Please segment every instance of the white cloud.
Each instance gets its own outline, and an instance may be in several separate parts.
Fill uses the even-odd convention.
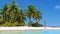
[[[55,6],[56,9],[60,9],[60,6]]]

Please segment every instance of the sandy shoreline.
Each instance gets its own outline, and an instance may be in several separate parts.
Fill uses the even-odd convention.
[[[1,31],[6,30],[60,30],[60,28],[59,28],[47,27],[46,28],[42,27],[0,27],[0,31],[3,30]]]

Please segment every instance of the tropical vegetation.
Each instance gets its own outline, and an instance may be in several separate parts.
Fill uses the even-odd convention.
[[[0,9],[0,26],[26,26],[26,22],[28,18],[29,22],[28,21],[27,26],[32,27],[39,27],[44,26],[42,24],[37,21],[40,21],[42,18],[41,12],[37,10],[35,6],[31,5],[28,6],[27,10],[24,10],[20,8],[18,8],[18,5],[14,2],[16,1],[12,1],[12,4],[11,5],[7,4],[4,5],[2,9]],[[34,23],[31,19],[33,18],[36,22]]]

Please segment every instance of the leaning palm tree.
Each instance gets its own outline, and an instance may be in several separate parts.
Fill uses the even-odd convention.
[[[40,21],[42,18],[42,16],[40,11],[36,11],[36,14],[33,16],[36,20],[35,26],[38,27],[44,26],[42,24],[37,21]]]
[[[29,4],[28,9],[26,13],[28,15],[26,15],[29,19],[29,23],[31,23],[31,18],[34,17],[32,18],[36,19],[36,23],[38,23],[37,19],[38,20],[40,20],[42,18],[41,13],[40,11],[36,11],[38,10],[34,7],[36,6],[30,5]]]
[[[28,6],[28,11],[27,9],[25,14],[29,19],[29,23],[31,23],[31,18],[32,18],[35,13],[36,15],[35,10],[36,10],[35,6],[31,5]]]

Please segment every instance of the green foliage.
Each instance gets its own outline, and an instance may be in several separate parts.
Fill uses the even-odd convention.
[[[42,27],[44,25],[37,23],[39,22],[35,23],[35,27]]]
[[[39,22],[37,20],[39,20],[42,18],[41,13],[41,12],[37,10],[35,6],[31,5],[29,5],[27,10],[25,11],[21,9],[18,8],[18,5],[16,5],[15,0],[14,2],[13,0],[11,5],[5,4],[0,14],[1,14],[3,19],[0,21],[0,25],[3,26],[25,26],[25,22],[28,16],[29,20],[28,26],[37,27],[39,27],[43,25],[38,23],[37,23],[33,23],[31,20],[32,18],[36,19],[36,21],[37,22]],[[0,16],[0,18],[1,18],[1,17]]]
[[[33,23],[31,20],[28,24],[29,27],[31,27]]]
[[[37,22],[37,23],[30,22],[29,24],[28,22],[28,26],[31,27],[42,27],[43,25]]]
[[[31,5],[29,5],[28,8],[29,12],[30,11],[36,10],[35,6]]]

